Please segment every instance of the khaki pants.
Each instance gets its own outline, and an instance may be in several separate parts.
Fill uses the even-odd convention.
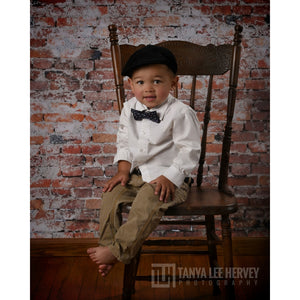
[[[117,185],[111,192],[104,193],[100,214],[100,237],[99,246],[108,246],[113,255],[120,261],[126,264],[130,263],[131,259],[135,256],[145,240],[158,225],[165,211],[170,207],[181,203],[185,201],[189,190],[189,185],[184,182],[180,188],[176,188],[174,200],[166,203],[159,200],[158,196],[154,194],[155,185],[150,184],[143,181],[141,176],[133,174],[130,180],[126,186]],[[122,225],[121,206],[124,204],[131,204],[131,208],[129,213],[127,222]]]

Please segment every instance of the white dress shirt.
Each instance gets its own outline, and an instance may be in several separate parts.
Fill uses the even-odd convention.
[[[149,110],[134,97],[125,103],[120,118],[119,130],[117,136],[117,152],[114,159],[114,164],[122,159],[131,163],[131,173],[136,166],[140,169],[144,181],[149,182],[162,175],[166,177],[177,186],[180,187],[186,177],[188,177],[197,165],[200,155],[200,135],[201,131],[199,122],[195,112],[192,108],[169,95],[165,102],[159,106]],[[140,121],[134,120],[131,109],[141,110],[157,111],[160,119],[160,123],[156,123],[148,119],[144,119]]]

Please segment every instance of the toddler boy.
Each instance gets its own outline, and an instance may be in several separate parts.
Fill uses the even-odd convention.
[[[99,247],[87,249],[91,259],[99,265],[99,271],[103,277],[107,275],[114,264],[118,261],[127,264],[136,254],[144,241],[158,225],[162,216],[169,207],[184,202],[189,190],[190,174],[197,165],[200,153],[200,126],[196,114],[189,106],[184,104],[170,95],[170,91],[176,87],[178,81],[176,60],[173,54],[167,48],[149,45],[134,53],[129,59],[122,72],[122,76],[128,76],[130,85],[135,97],[124,103],[124,107],[121,114],[117,139],[117,152],[113,162],[118,164],[118,173],[104,185],[102,206],[100,213],[100,238]],[[127,222],[122,225],[121,218],[121,205],[132,203]]]

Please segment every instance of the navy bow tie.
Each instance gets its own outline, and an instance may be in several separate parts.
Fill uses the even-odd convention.
[[[156,111],[151,111],[147,112],[146,110],[142,111],[134,110],[136,109],[131,109],[131,111],[135,120],[139,121],[143,119],[148,119],[154,122],[159,123],[160,123],[160,120],[158,115]]]

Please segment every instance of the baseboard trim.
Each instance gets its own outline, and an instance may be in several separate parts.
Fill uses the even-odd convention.
[[[30,244],[30,255],[34,257],[55,256],[63,257],[66,256],[87,256],[86,250],[91,247],[97,246],[98,239],[95,238],[91,239],[78,239],[69,238],[65,239],[31,239]],[[270,256],[270,243],[269,238],[265,237],[244,237],[242,238],[233,238],[232,242],[233,248],[233,255],[238,256]],[[155,250],[155,246],[143,246],[147,253],[150,249]],[[218,255],[222,255],[222,247],[217,246]],[[188,246],[189,248],[194,249],[192,246]],[[204,247],[199,247],[197,249],[200,249]]]

